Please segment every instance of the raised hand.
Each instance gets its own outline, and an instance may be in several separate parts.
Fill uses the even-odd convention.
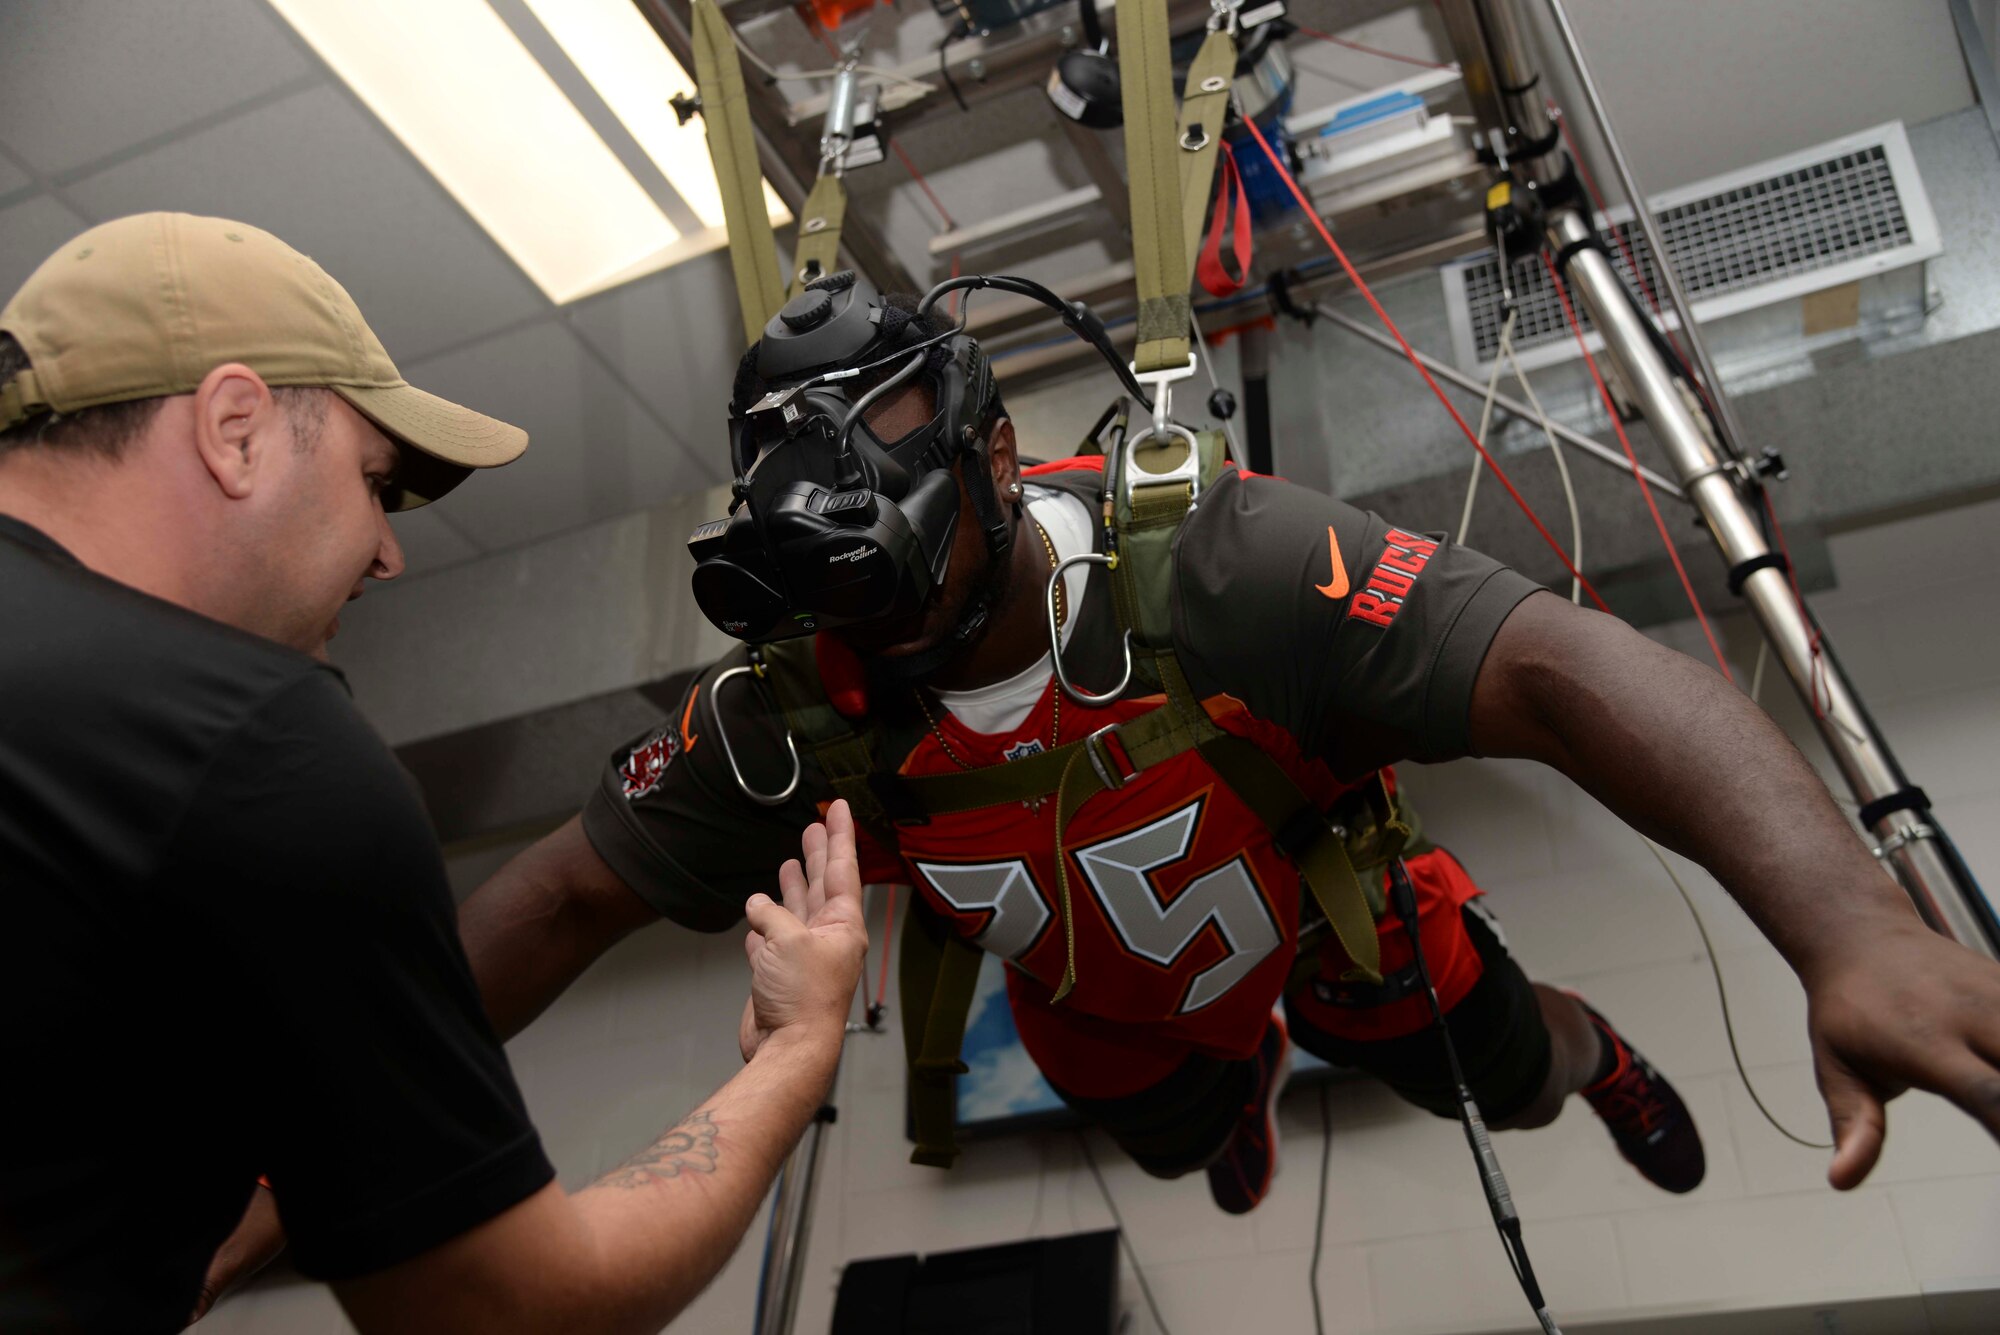
[[[852,817],[845,801],[833,802],[824,824],[810,825],[802,837],[803,861],[787,861],[778,873],[782,904],[760,893],[745,904],[750,927],[744,943],[751,973],[751,994],[741,1022],[739,1041],[747,1062],[772,1034],[789,1028],[816,1031],[829,1026],[836,1034],[844,1028],[867,948]]]

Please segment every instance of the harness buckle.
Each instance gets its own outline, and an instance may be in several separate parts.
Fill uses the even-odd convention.
[[[1084,739],[1083,747],[1084,753],[1105,790],[1118,790],[1138,774],[1137,770],[1124,771],[1123,767],[1104,744],[1106,734],[1115,734],[1119,725],[1115,723],[1103,726]]]
[[[1139,370],[1136,363],[1128,364],[1136,380],[1151,390],[1153,422],[1151,434],[1165,436],[1171,428],[1171,385],[1181,380],[1192,378],[1197,368],[1197,357],[1191,352],[1184,366],[1145,371]]]
[[[1172,383],[1193,377],[1197,364],[1196,357],[1191,353],[1185,366],[1142,372],[1132,365],[1134,377],[1151,390],[1152,420],[1148,426],[1125,441],[1119,453],[1121,488],[1127,503],[1136,487],[1181,483],[1188,487],[1188,509],[1194,509],[1201,489],[1201,463],[1197,439],[1193,432],[1171,420]],[[1185,444],[1187,454],[1181,462],[1161,473],[1140,468],[1136,461],[1138,447],[1149,441],[1165,441],[1175,438]]]

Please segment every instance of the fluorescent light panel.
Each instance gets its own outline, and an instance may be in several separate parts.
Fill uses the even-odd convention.
[[[552,300],[563,303],[644,271],[648,258],[668,262],[689,252],[676,228],[485,0],[269,0],[273,5]],[[648,29],[643,45],[659,50],[658,40]],[[537,3],[536,11],[561,7]]]
[[[531,11],[708,229],[724,225],[721,198],[700,120],[680,124],[668,101],[677,94],[694,95],[695,84],[630,0],[524,0]],[[789,214],[768,182],[764,183],[765,203],[774,223],[789,221]]]

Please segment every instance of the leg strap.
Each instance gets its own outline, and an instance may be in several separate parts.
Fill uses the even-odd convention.
[[[900,996],[905,1047],[911,1074],[911,1110],[916,1142],[911,1163],[949,1169],[960,1152],[956,1143],[956,1077],[968,1071],[960,1054],[983,951],[933,921],[917,903],[905,914],[899,969]]]

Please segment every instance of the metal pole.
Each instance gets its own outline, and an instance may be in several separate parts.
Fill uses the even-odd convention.
[[[1546,240],[1558,252],[1569,251],[1566,275],[1681,484],[1725,558],[1743,597],[1802,698],[1811,706],[1821,735],[1878,842],[1877,855],[1897,878],[1927,923],[1970,949],[2000,960],[2000,921],[1869,716],[1771,549],[1747,495],[1748,470],[1713,433],[1678,372],[1660,353],[1610,261],[1592,242],[1596,233],[1576,207],[1560,205],[1549,211]],[[1671,262],[1613,136],[1560,0],[1549,0],[1586,97],[1590,100],[1653,254],[1712,393],[1728,439],[1728,407],[1693,325]],[[1523,49],[1500,53],[1490,48],[1494,32],[1518,32],[1511,15],[1495,20],[1514,0],[1442,0],[1454,41],[1475,27],[1481,34],[1478,48],[1459,47],[1461,66],[1508,67],[1507,84],[1518,87],[1531,83]]]
[[[827,1128],[834,1119],[834,1109],[829,1105],[820,1108],[802,1143],[795,1148],[784,1169],[772,1207],[770,1241],[759,1304],[761,1316],[755,1335],[789,1335],[795,1322],[809,1241],[817,1180]]]
[[[1616,135],[1597,86],[1585,62],[1579,40],[1569,18],[1564,0],[1548,0],[1562,45],[1638,225],[1646,241],[1653,263],[1695,362],[1695,368],[1719,417],[1724,446],[1738,457],[1743,457],[1745,437],[1692,312],[1692,307],[1669,255],[1651,208],[1637,182],[1628,159]],[[1481,0],[1505,8],[1511,0]]]
[[[1750,570],[1740,578],[1741,593],[1802,697],[1811,705],[1822,737],[1857,801],[1864,806],[1911,791],[1898,764],[1830,653],[1813,651],[1821,636],[1806,615],[1741,489],[1742,480],[1733,461],[1722,454],[1689,404],[1671,368],[1658,355],[1612,264],[1600,249],[1585,247],[1571,255],[1567,276],[1660,445],[1732,571]],[[2000,943],[1990,907],[1977,897],[1976,887],[1961,885],[1950,858],[1938,847],[1939,826],[1924,803],[1882,814],[1871,824],[1883,856],[1927,922],[1935,929],[1992,958],[2000,959]],[[1579,212],[1565,208],[1549,218],[1548,239],[1556,249],[1589,239],[1593,233]]]
[[[1545,424],[1557,438],[1629,476],[1631,465],[1622,454],[1552,419]],[[1320,303],[1313,308],[1316,315],[1400,357],[1403,351],[1390,337],[1326,303]],[[1417,350],[1415,356],[1433,375],[1483,399],[1486,392],[1485,385],[1454,367]],[[1528,405],[1507,395],[1495,393],[1495,405],[1523,421],[1540,424],[1541,420]],[[1650,484],[1664,494],[1685,502],[1688,496],[1678,485],[1642,464],[1640,470]]]
[[[1549,114],[1547,94],[1540,88],[1540,76],[1522,38],[1518,18],[1509,0],[1475,0],[1473,8],[1485,42],[1497,93],[1505,115],[1506,153],[1528,182],[1536,186],[1550,186],[1562,176],[1562,159],[1550,152],[1559,136]]]

